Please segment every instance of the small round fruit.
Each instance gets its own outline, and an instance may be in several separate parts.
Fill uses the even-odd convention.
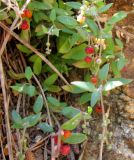
[[[68,145],[62,145],[60,149],[60,153],[64,156],[66,156],[70,153],[71,149],[72,148]]]
[[[26,17],[27,18],[32,18],[32,12],[30,10],[26,9],[22,12],[24,13],[21,15],[23,19],[24,18]]]
[[[121,71],[122,72],[126,72],[127,71],[127,67],[125,66],[124,66]]]
[[[96,84],[98,81],[97,77],[92,77],[91,80],[92,83]]]
[[[64,132],[63,135],[64,138],[66,139],[70,137],[72,133],[70,132],[72,131],[66,130],[62,131]]]
[[[102,113],[102,106],[101,105],[97,105],[95,108],[95,112],[98,113]]]
[[[92,58],[87,56],[88,57],[84,57],[86,58],[84,59],[86,63],[90,63],[92,60]]]
[[[97,64],[101,64],[102,62],[103,61],[99,58],[97,58],[96,61]]]
[[[94,52],[94,48],[92,47],[87,47],[85,50],[86,54],[93,54]]]
[[[25,20],[23,20],[21,25],[21,29],[24,30],[28,30],[30,28],[28,22]]]

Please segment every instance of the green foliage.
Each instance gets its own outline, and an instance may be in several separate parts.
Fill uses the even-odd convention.
[[[82,113],[78,113],[77,115],[63,124],[62,124],[61,128],[65,130],[72,130],[76,128],[79,124],[82,118]]]
[[[29,115],[23,118],[14,110],[12,111],[13,127],[17,129],[22,129],[32,127],[36,125],[45,133],[50,133],[55,132],[55,126],[54,128],[44,121],[42,114],[46,113],[45,108],[43,111],[43,99],[38,86],[37,88],[32,84],[35,84],[32,77],[34,73],[41,83],[43,90],[47,96],[47,100],[50,113],[53,112],[57,115],[59,115],[68,119],[64,124],[62,120],[61,128],[64,130],[74,130],[79,124],[81,120],[90,119],[93,108],[101,99],[101,95],[115,88],[133,82],[129,79],[122,78],[120,73],[122,69],[127,63],[126,59],[123,52],[123,44],[119,38],[113,38],[112,31],[114,25],[127,16],[127,13],[123,11],[117,12],[102,25],[99,18],[112,7],[113,3],[107,4],[102,0],[78,1],[65,2],[62,0],[57,1],[51,0],[32,0],[27,8],[32,12],[32,18],[22,18],[22,20],[27,20],[29,26],[29,30],[22,30],[21,27],[17,33],[20,33],[20,37],[22,38],[36,48],[45,57],[70,81],[70,77],[73,73],[78,71],[78,77],[72,78],[74,80],[68,85],[64,85],[56,73],[42,61],[42,59],[25,46],[21,44],[16,44],[17,49],[25,55],[26,59],[26,63],[30,66],[26,66],[25,73],[22,73],[23,77],[21,78],[16,78],[18,81],[22,79],[23,81],[17,83],[11,87],[14,92],[22,93],[35,98],[33,109],[34,114]],[[86,112],[82,112],[78,109],[67,104],[64,100],[66,99],[66,95],[65,91],[71,93],[68,95],[76,94],[79,98],[78,105],[87,105]],[[73,144],[83,143],[87,138],[86,135],[79,133],[74,133],[68,138],[62,140],[66,143]],[[15,16],[14,11],[7,11],[9,12],[2,11],[0,14],[0,20],[5,20],[5,22],[11,24]],[[90,47],[94,49],[93,53],[89,54],[85,52],[85,47]],[[92,61],[88,64],[85,60],[86,56],[91,57]],[[20,7],[23,5],[24,1],[17,1]],[[96,82],[91,81],[93,77],[97,78]],[[87,107],[90,103],[91,107]],[[60,91],[60,94],[56,93]]]
[[[33,74],[31,67],[26,67],[25,73],[25,77],[29,80],[32,78]]]
[[[34,104],[33,109],[35,113],[39,113],[42,109],[43,105],[43,100],[42,95],[39,95],[36,100]]]
[[[38,124],[38,127],[45,133],[49,133],[53,132],[53,127],[51,126],[47,123],[42,122]]]
[[[31,97],[35,95],[36,94],[36,90],[35,86],[28,84],[25,83],[23,84],[16,83],[16,85],[10,87],[15,91],[29,95]]]
[[[70,144],[78,144],[84,142],[86,139],[87,141],[87,136],[85,134],[79,133],[73,133],[69,138],[65,139],[63,139],[64,142]]]
[[[100,70],[99,73],[99,77],[101,81],[106,80],[108,75],[109,69],[109,64],[105,64]]]
[[[134,80],[122,78],[112,78],[114,79],[110,79],[105,85],[103,89],[104,91],[108,91],[120,86],[128,84],[132,82]]]
[[[71,106],[70,107],[66,107],[62,109],[61,114],[62,114],[66,117],[68,118],[72,118],[78,114],[79,112],[80,114],[80,110],[77,109]]]

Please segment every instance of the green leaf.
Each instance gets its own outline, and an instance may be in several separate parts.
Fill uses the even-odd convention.
[[[43,105],[43,100],[42,95],[39,95],[36,100],[34,104],[33,109],[35,113],[39,113],[42,109]]]
[[[118,78],[114,78],[112,79],[106,83],[103,89],[104,91],[108,91],[120,86],[128,84],[132,82],[133,80],[132,79]]]
[[[34,61],[33,70],[36,75],[39,75],[41,73],[42,67],[42,61],[39,57]]]
[[[59,37],[59,35],[60,29],[59,29],[55,27],[53,27],[51,31],[51,35],[55,35],[55,36]]]
[[[100,69],[99,74],[99,78],[101,81],[106,80],[108,75],[109,69],[109,64],[106,64]]]
[[[37,36],[41,36],[47,34],[48,32],[48,28],[47,28],[42,24],[41,24],[37,25],[37,27],[35,29],[36,34]]]
[[[127,13],[123,11],[121,11],[116,13],[108,20],[107,24],[114,24],[125,18],[127,15]]]
[[[115,62],[114,60],[111,64],[111,68],[115,76],[120,76],[120,71],[118,69],[116,60]]]
[[[69,26],[67,27],[75,28],[77,26],[77,22],[73,17],[69,16],[63,16],[65,15],[61,16],[63,15],[59,16],[58,15],[57,20],[63,24]]]
[[[19,44],[16,45],[19,50],[24,53],[28,54],[28,55],[32,53],[32,51],[23,45]]]
[[[90,114],[94,111],[93,110],[91,106],[88,106],[88,108],[87,113]]]
[[[36,125],[39,121],[41,118],[41,113],[39,113],[37,114],[31,115],[27,117],[26,117],[22,120],[23,122],[23,127],[26,128],[32,127]]]
[[[55,74],[53,74],[44,81],[43,83],[44,87],[45,85],[48,86],[49,86],[55,83],[55,81],[58,79],[58,75],[54,73]]]
[[[33,73],[31,69],[31,67],[26,67],[25,73],[25,77],[29,80],[32,78]]]
[[[99,11],[97,12],[101,13],[106,12],[108,10],[110,9],[108,8],[111,8],[113,4],[114,3],[110,3],[106,5],[105,5],[97,10]]]
[[[23,91],[24,93],[29,95],[30,97],[35,96],[36,92],[35,86],[31,85],[25,85]]]
[[[128,61],[126,58],[122,57],[120,57],[117,62],[118,71],[119,70],[120,70],[125,66]]]
[[[79,60],[84,59],[85,55],[86,57],[85,49],[87,45],[86,44],[82,44],[80,45],[75,47],[71,49],[68,53],[63,55],[62,57],[66,59],[70,59]]]
[[[39,11],[34,11],[33,14],[34,21],[38,24],[40,21],[44,20],[48,21],[49,19],[47,15],[42,11],[41,11],[37,10]]]
[[[47,87],[47,90],[51,92],[56,92],[54,93],[59,92],[61,91],[61,88],[60,87],[55,85],[50,85],[52,86]]]
[[[66,2],[66,5],[74,9],[81,9],[79,8],[83,5],[81,3],[77,2]]]
[[[92,92],[96,89],[95,88],[94,84],[93,84],[89,82],[77,81],[73,81],[75,82],[71,82],[71,84],[81,89],[87,91]]]
[[[82,114],[80,113],[78,114],[74,117],[63,124],[62,124],[61,128],[65,130],[72,130],[76,128],[80,122],[82,118]]]
[[[22,93],[24,90],[24,86],[27,84],[21,84],[17,83],[13,86],[11,86],[9,87],[16,91]]]
[[[115,47],[114,43],[113,38],[107,38],[105,42],[106,42],[106,46],[107,46],[104,52],[104,54],[108,54],[113,55],[114,53]]]
[[[12,89],[18,92],[28,94],[30,97],[35,95],[36,91],[35,87],[33,85],[25,84],[27,83],[22,84],[16,83],[16,85],[10,87],[12,88]]]
[[[100,98],[100,91],[98,90],[94,92],[91,94],[91,107],[92,107],[97,103]]]
[[[16,124],[21,124],[22,123],[22,119],[20,115],[14,110],[12,112],[12,116],[13,122],[18,123]]]
[[[79,35],[82,39],[84,41],[88,41],[88,36],[87,35],[88,33],[86,29],[79,26],[77,27],[76,28],[76,29]]]
[[[60,103],[56,98],[52,97],[47,97],[48,102],[55,106],[60,106]]]
[[[70,137],[66,139],[63,139],[64,142],[70,144],[78,144],[84,142],[86,139],[87,141],[87,136],[85,134],[79,133],[72,133]]]
[[[47,4],[47,3],[37,1],[33,1],[29,4],[28,8],[32,10],[48,10],[52,9],[52,6]]]
[[[50,19],[53,23],[56,19],[56,13],[55,9],[52,9],[50,13]]]
[[[71,47],[69,40],[70,36],[67,34],[65,33],[64,33],[60,34],[60,36],[58,38],[57,42],[57,46],[59,53],[65,53],[70,52],[68,51],[72,48]]]
[[[78,61],[72,64],[74,65],[74,66],[81,69],[86,68],[90,68],[92,63],[93,62],[89,63],[88,63],[83,60],[79,60],[81,61]]]
[[[80,114],[80,110],[77,109],[71,106],[69,107],[64,107],[61,112],[61,114],[62,114],[68,118],[70,119],[77,115],[79,112]]]
[[[91,97],[91,93],[85,93],[80,97],[79,102],[81,105],[86,103],[90,101]]]
[[[8,14],[6,12],[2,11],[0,13],[0,21],[4,20],[8,18]]]
[[[82,93],[86,91],[84,90],[79,88],[73,85],[65,85],[61,87],[63,88],[63,89],[68,92],[75,93],[73,94]]]
[[[122,50],[123,48],[123,44],[121,40],[117,38],[115,38],[116,43]]]
[[[94,35],[97,36],[99,32],[99,29],[97,25],[94,21],[94,20],[88,18],[86,21],[87,24],[91,30],[92,32],[93,30]]]
[[[49,123],[42,123],[44,122],[40,123],[39,122],[38,127],[45,133],[49,133],[53,132],[53,127],[48,124]]]

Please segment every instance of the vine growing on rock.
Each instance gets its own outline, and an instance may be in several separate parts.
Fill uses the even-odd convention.
[[[18,52],[22,53],[25,68],[23,73],[15,73],[11,66],[6,68],[10,69],[5,74],[16,82],[10,85],[10,92],[12,91],[14,96],[23,94],[30,98],[30,106],[32,106],[32,111],[28,114],[24,114],[19,111],[19,108],[14,107],[12,111],[12,133],[19,130],[18,149],[15,155],[19,160],[23,160],[27,157],[25,153],[32,151],[42,143],[42,140],[30,147],[27,140],[26,133],[28,129],[35,126],[44,133],[46,139],[48,140],[47,145],[51,151],[47,153],[50,159],[53,160],[61,156],[67,157],[72,151],[72,146],[75,144],[80,144],[88,140],[88,136],[90,133],[87,124],[92,118],[91,114],[95,112],[102,115],[102,132],[100,146],[99,160],[102,160],[103,146],[107,139],[107,127],[109,123],[109,114],[110,108],[106,109],[103,102],[104,97],[108,95],[111,90],[131,82],[131,79],[126,79],[121,77],[121,73],[126,65],[127,61],[123,52],[123,43],[117,37],[113,36],[112,31],[118,22],[128,15],[124,11],[116,12],[113,16],[102,21],[102,17],[106,14],[113,4],[106,4],[104,0],[89,0],[65,2],[61,0],[56,1],[52,0],[41,0],[43,1],[36,0],[28,1],[18,0],[9,0],[7,4],[5,0],[0,3],[1,12],[0,10],[0,27],[7,32],[0,51],[0,61],[1,63],[0,72],[4,77],[3,69],[2,56],[4,57],[4,50],[9,48],[6,46],[10,36],[12,36],[11,40],[15,42],[15,46]],[[84,112],[79,109],[73,106],[66,97],[70,95],[75,97],[76,94],[79,98],[76,105],[84,107]],[[5,112],[8,107],[6,103],[8,92],[5,94],[5,83],[4,79],[1,79],[2,91],[5,98],[5,104],[4,102]],[[7,142],[9,146],[9,158],[12,159],[13,153],[11,139]],[[70,75],[75,72],[78,77],[80,72],[80,78],[76,77],[75,81],[70,82]],[[80,158],[83,152],[78,153]],[[6,132],[9,133],[9,127]],[[13,38],[16,38],[17,43]],[[8,122],[10,120],[6,117]],[[80,132],[78,129],[80,126]]]

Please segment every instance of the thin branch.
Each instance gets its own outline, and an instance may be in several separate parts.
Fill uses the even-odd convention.
[[[36,49],[28,43],[20,38],[15,32],[11,31],[10,30],[6,25],[1,22],[0,21],[0,26],[14,37],[24,45],[32,51],[42,59],[55,73],[57,73],[58,76],[63,80],[65,84],[69,85],[69,84],[65,78],[63,76],[57,69],[49,60],[48,62],[48,59],[43,56],[39,51],[36,50],[38,49]]]
[[[3,160],[6,160],[5,156],[4,151],[2,140],[2,134],[0,129],[0,143],[1,149]]]
[[[4,102],[4,108],[5,116],[6,128],[7,140],[9,155],[9,159],[12,160],[13,160],[12,144],[11,135],[10,125],[9,118],[9,99],[10,101],[9,97],[7,98],[6,88],[5,85],[6,87],[5,83],[5,79],[4,74],[3,65],[1,57],[0,58],[0,75],[1,85],[2,91]]]
[[[53,126],[51,117],[49,108],[46,97],[44,93],[43,89],[39,81],[35,75],[33,73],[33,77],[38,85],[40,89],[42,96],[43,97],[47,112],[48,116],[49,123],[52,127]],[[54,144],[54,140],[51,136],[51,157],[52,155],[51,159],[55,159],[55,155]]]
[[[104,144],[104,140],[105,142],[104,137],[106,132],[106,128],[104,122],[105,124],[105,111],[103,99],[102,90],[101,93],[101,102],[102,112],[103,126],[102,136],[101,139],[102,137],[100,147],[99,160],[102,160],[103,150]]]
[[[0,55],[1,57],[4,51],[8,41],[10,37],[10,32],[7,33],[1,48],[0,51]],[[21,16],[17,15],[10,28],[10,31],[13,31],[20,17]],[[27,0],[20,11],[20,13],[23,12],[23,11],[27,6],[30,2],[32,0]]]

